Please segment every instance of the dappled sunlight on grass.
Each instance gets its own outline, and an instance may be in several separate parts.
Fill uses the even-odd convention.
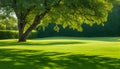
[[[120,67],[120,43],[118,39],[120,39],[120,38],[115,37],[107,38],[109,37],[99,38],[73,38],[63,37],[61,38],[55,37],[51,38],[47,38],[37,39],[28,40],[27,42],[19,43],[18,43],[16,39],[8,40],[0,40],[0,68],[5,69],[43,69],[119,69]]]
[[[74,54],[68,53],[52,52],[47,52],[40,50],[39,51],[33,50],[24,50],[14,49],[16,50],[12,49],[0,49],[0,56],[1,54],[0,59],[0,68],[5,69],[9,69],[7,68],[12,69],[46,69],[44,68],[53,69],[119,69],[120,67],[120,59],[111,58],[107,57],[101,57],[97,55],[92,55],[90,56],[82,54]]]
[[[0,41],[0,46],[9,46],[22,45],[30,45],[28,46],[33,45],[45,46],[50,45],[48,46],[53,45],[62,45],[75,44],[84,44],[86,42],[73,41],[58,41],[44,40],[39,41],[41,40],[29,40],[26,42],[22,42],[20,43],[13,40],[14,41],[7,41],[9,42],[5,41]]]

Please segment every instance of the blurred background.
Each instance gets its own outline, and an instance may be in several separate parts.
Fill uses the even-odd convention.
[[[109,13],[108,21],[106,22],[104,26],[100,25],[96,25],[94,24],[93,26],[89,26],[85,24],[83,24],[83,31],[81,32],[76,31],[78,30],[74,30],[67,28],[63,29],[60,25],[59,27],[61,27],[59,31],[60,32],[57,32],[53,30],[55,25],[54,23],[50,23],[48,27],[45,28],[45,30],[40,29],[39,26],[34,30],[30,34],[28,38],[36,38],[51,37],[55,36],[60,37],[66,36],[69,37],[119,37],[120,35],[120,6],[116,5],[113,9],[111,13]],[[0,16],[1,14],[0,19],[0,39],[14,38],[18,38],[18,34],[17,21],[16,17],[14,15],[7,18],[4,18],[4,15],[3,17],[1,13]]]

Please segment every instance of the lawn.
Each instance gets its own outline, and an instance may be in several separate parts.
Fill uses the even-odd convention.
[[[50,38],[33,39],[29,40],[25,43],[18,43],[16,39],[14,39],[0,40],[0,69],[120,69],[120,37],[105,37],[99,38],[101,37],[88,38],[84,38],[70,37],[72,38],[66,37],[48,37]]]

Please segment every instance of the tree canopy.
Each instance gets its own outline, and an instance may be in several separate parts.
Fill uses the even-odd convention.
[[[11,16],[7,17],[1,14],[0,17],[0,30],[17,30],[17,19],[15,17]]]
[[[113,6],[113,0],[0,0],[0,8],[1,13],[6,15],[7,16],[8,16],[14,12],[16,15],[18,20],[18,24],[19,32],[21,33],[19,37],[23,38],[27,38],[25,36],[28,35],[29,33],[30,32],[39,25],[40,26],[44,29],[50,23],[54,23],[57,25],[54,28],[54,30],[59,31],[59,29],[58,25],[62,25],[63,28],[70,27],[68,28],[79,30],[77,31],[82,31],[82,25],[83,23],[87,24],[91,26],[96,23],[96,24],[100,25],[101,23],[103,26],[105,21],[106,23],[109,11],[111,11]],[[27,29],[25,29],[26,27],[27,25]],[[25,35],[23,36],[21,35]]]

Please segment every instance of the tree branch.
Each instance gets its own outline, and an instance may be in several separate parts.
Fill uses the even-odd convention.
[[[49,11],[45,11],[45,12],[39,15],[36,15],[35,19],[34,20],[32,25],[28,28],[24,34],[24,35],[28,35],[30,31],[31,32],[34,28],[35,30],[35,28],[40,22],[43,17],[44,19],[44,17],[48,12]]]
[[[40,22],[44,17],[50,10],[50,6],[48,5],[46,0],[44,0],[44,5],[46,10],[42,13],[35,16],[35,18],[32,24],[26,31],[23,35],[27,36],[29,33],[30,32],[34,29],[35,29],[35,28]]]

